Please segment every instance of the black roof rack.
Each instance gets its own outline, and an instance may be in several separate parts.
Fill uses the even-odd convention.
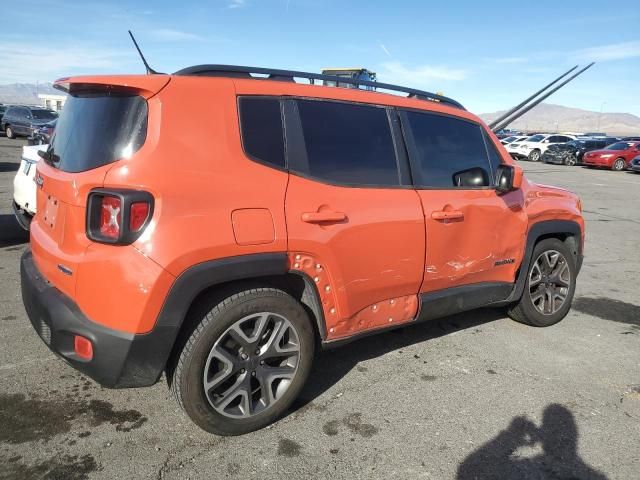
[[[257,67],[226,65],[198,65],[179,70],[173,75],[196,76],[222,76],[238,78],[263,78],[251,76],[252,74],[267,75],[263,79],[281,81],[295,81],[294,78],[307,78],[313,86],[315,80],[327,81],[358,86],[367,86],[385,90],[407,93],[408,97],[446,104],[464,110],[463,106],[458,102],[450,98],[433,93],[395,85],[377,82],[306,72],[274,69]]]

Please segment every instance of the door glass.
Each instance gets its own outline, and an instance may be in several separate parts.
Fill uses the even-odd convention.
[[[414,180],[417,186],[428,187],[450,188],[455,187],[461,188],[482,187],[490,186],[492,182],[491,169],[481,127],[477,124],[461,119],[442,115],[409,111],[406,116],[413,139],[415,150],[412,154],[412,162],[414,170]],[[460,181],[461,178],[472,178],[473,182]]]
[[[297,102],[306,149],[309,170],[299,172],[332,183],[351,185],[392,186],[400,184],[396,158],[387,112],[384,108],[334,102],[310,100],[298,100]]]
[[[242,97],[239,101],[239,111],[242,141],[245,152],[256,160],[281,168],[285,168],[284,139],[280,102],[278,98],[251,97]]]

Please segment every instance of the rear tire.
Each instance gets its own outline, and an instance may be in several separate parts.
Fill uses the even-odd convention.
[[[615,160],[612,166],[612,170],[615,171],[620,171],[624,170],[626,163],[625,165],[625,161],[623,158],[619,158]]]
[[[564,160],[564,164],[568,166],[575,166],[577,163],[577,158],[575,154],[570,154],[566,156]]]
[[[15,137],[15,135],[11,127],[10,126],[6,126],[5,131],[7,138],[12,139],[16,138]]]
[[[285,292],[274,288],[255,288],[237,293],[217,302],[202,316],[184,346],[170,374],[170,387],[180,405],[195,424],[207,432],[228,436],[244,434],[265,427],[280,418],[295,399],[304,385],[311,369],[315,347],[313,330],[309,317],[302,305]]]
[[[539,242],[534,249],[526,279],[523,293],[518,303],[514,305],[508,310],[508,314],[512,319],[522,323],[538,327],[550,326],[562,320],[570,310],[576,287],[576,269],[575,260],[570,250],[564,242],[556,238],[549,238]]]

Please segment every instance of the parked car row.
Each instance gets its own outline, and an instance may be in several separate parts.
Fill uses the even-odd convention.
[[[598,133],[591,136],[580,136],[564,134],[547,134],[541,133],[528,136],[516,135],[503,138],[501,142],[512,157],[518,160],[541,161],[545,163],[561,164],[571,166],[580,164],[590,167],[607,168],[618,171],[628,169],[640,172],[640,168],[632,168],[638,164],[633,162],[640,154],[640,137],[613,137]]]
[[[0,120],[0,129],[4,131],[7,137],[11,139],[15,138],[19,136],[26,137],[32,137],[35,131],[40,127],[58,118],[58,113],[52,110],[43,107],[16,105],[7,106]]]

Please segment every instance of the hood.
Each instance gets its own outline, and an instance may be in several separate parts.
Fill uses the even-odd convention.
[[[586,153],[585,156],[593,157],[597,156],[608,155],[613,155],[620,154],[620,152],[625,152],[622,150],[614,150],[600,149],[598,150],[593,150]]]

